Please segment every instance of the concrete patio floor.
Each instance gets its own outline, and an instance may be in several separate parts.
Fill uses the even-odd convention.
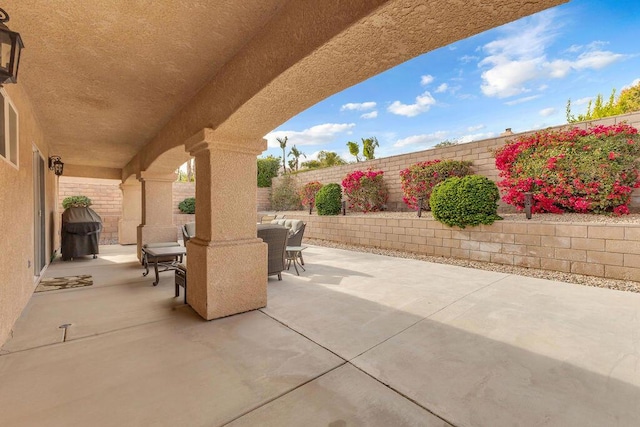
[[[311,246],[304,253],[307,271],[269,279],[267,308],[209,322],[203,321],[174,294],[173,273],[162,273],[159,287],[151,287],[152,277],[143,277],[132,246],[103,246],[100,258],[52,263],[46,277],[93,274],[94,286],[35,294],[14,328],[13,336],[0,351],[0,426],[13,426],[358,426],[640,426],[640,295],[446,265]],[[59,325],[71,324],[65,336]]]

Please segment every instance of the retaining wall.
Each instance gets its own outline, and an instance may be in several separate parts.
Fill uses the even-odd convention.
[[[399,250],[428,255],[450,257],[566,272],[618,279],[640,281],[640,224],[617,224],[583,223],[516,221],[497,221],[493,224],[464,229],[448,227],[430,218],[398,219],[377,217],[372,215],[320,216],[287,212],[286,219],[299,219],[306,222],[305,237],[357,245]]]
[[[122,203],[122,194],[119,187],[120,181],[114,180],[67,177],[61,176],[59,182],[59,190],[58,197],[59,211],[62,212],[62,200],[68,196],[85,195],[93,201],[91,208],[100,215],[103,221],[103,229],[99,244],[118,244],[118,223],[121,217]],[[175,182],[173,186],[173,215],[176,228],[176,239],[182,239],[180,228],[185,223],[195,221],[195,215],[181,213],[178,208],[180,202],[189,197],[195,197],[195,183]],[[257,211],[270,211],[270,188],[257,188]]]

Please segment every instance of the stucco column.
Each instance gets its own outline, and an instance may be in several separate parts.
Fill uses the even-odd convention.
[[[218,140],[211,129],[204,129],[185,143],[186,150],[196,159],[196,237],[189,240],[187,247],[188,304],[205,319],[209,320],[264,307],[267,301],[267,246],[256,234],[256,185],[257,167],[256,156],[266,149],[266,141],[242,141]]]
[[[137,244],[137,227],[141,224],[142,212],[141,186],[140,182],[135,181],[120,184],[120,189],[122,192],[122,199],[121,218],[118,224],[118,240],[121,245]]]
[[[142,245],[146,243],[159,242],[177,242],[177,229],[173,222],[173,194],[172,196],[173,183],[176,179],[175,174],[165,174],[159,175],[143,171],[138,176],[138,180],[142,183],[141,194],[141,222],[137,229],[138,256],[140,260]]]

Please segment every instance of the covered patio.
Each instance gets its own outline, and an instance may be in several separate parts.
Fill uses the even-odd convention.
[[[160,286],[152,287],[152,277],[144,277],[133,246],[103,246],[99,260],[81,259],[66,263],[53,262],[45,276],[93,275],[93,286],[34,294],[0,353],[0,412],[3,426],[135,425],[394,426],[404,425],[447,426],[536,426],[628,426],[640,424],[640,387],[638,337],[640,326],[640,295],[439,264],[312,246],[305,251],[306,272],[268,280],[268,305],[263,309],[207,322],[174,295],[173,273],[161,273]]]

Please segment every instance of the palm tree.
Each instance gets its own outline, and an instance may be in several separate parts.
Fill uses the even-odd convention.
[[[302,156],[306,158],[306,154],[297,149],[295,145],[291,148],[291,150],[288,156],[293,156],[295,161],[295,169],[297,172],[298,168],[299,160],[300,156]]]
[[[367,160],[371,160],[375,158],[374,154],[375,150],[376,147],[380,147],[378,141],[376,137],[372,137],[366,139],[362,138],[363,151],[363,155]]]
[[[333,152],[325,151],[323,150],[318,153],[318,159],[323,167],[327,167],[347,164],[347,162],[342,159],[337,153]]]
[[[356,157],[356,162],[360,162],[359,154],[360,148],[357,142],[348,141],[346,144],[349,149],[350,154]]]
[[[285,151],[288,138],[286,135],[284,138],[276,138],[277,142],[278,141],[283,152],[283,156],[282,160],[283,164],[283,173],[286,174],[286,155]]]

